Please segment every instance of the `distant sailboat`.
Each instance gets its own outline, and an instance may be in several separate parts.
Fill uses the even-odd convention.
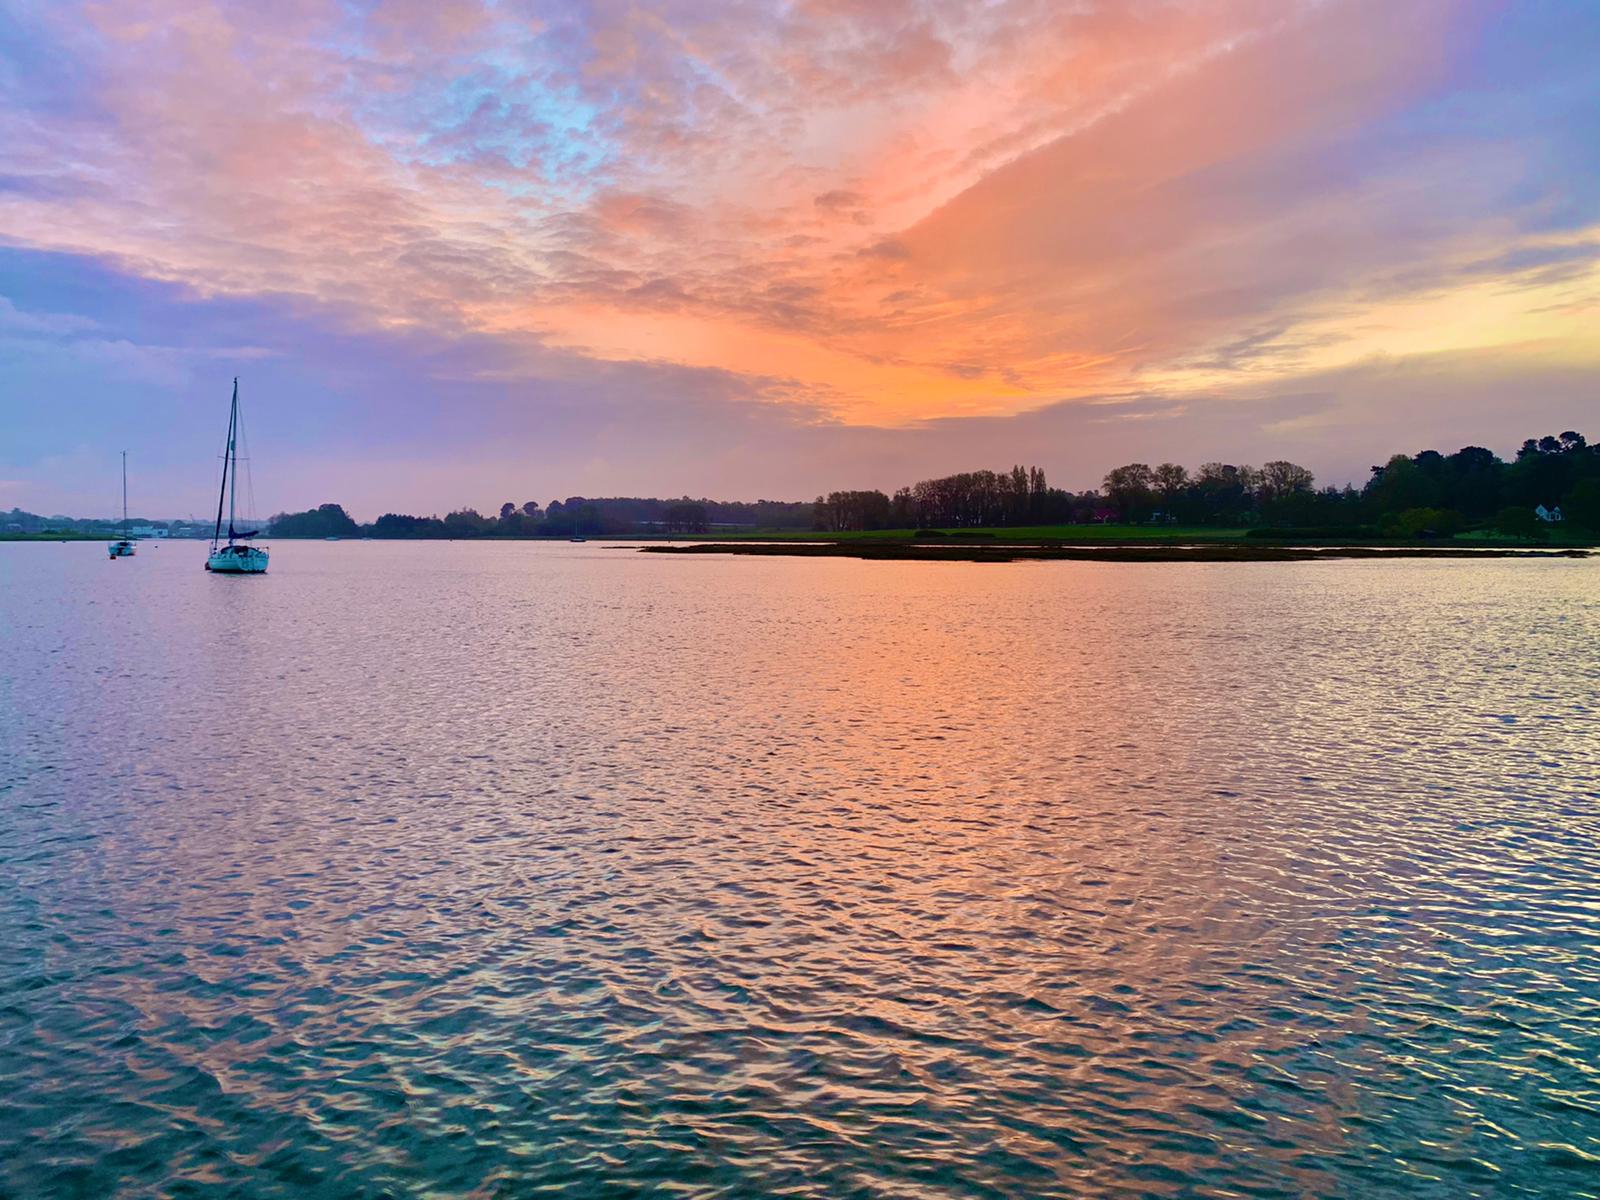
[[[244,544],[255,536],[257,531],[235,531],[237,469],[238,403],[238,382],[236,377],[234,383],[217,518],[206,567],[208,571],[216,573],[264,573],[267,569],[269,556],[267,550]],[[226,543],[222,545],[222,521],[224,500],[227,504],[228,516]]]
[[[135,556],[136,550],[134,542],[129,539],[128,530],[126,451],[122,451],[122,479],[123,497],[122,538],[108,546],[108,557],[113,560],[122,557]]]

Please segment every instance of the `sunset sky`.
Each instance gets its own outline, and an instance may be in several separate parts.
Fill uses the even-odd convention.
[[[90,515],[112,511],[119,449],[129,449],[136,510],[160,518],[205,510],[232,377],[240,375],[262,512],[339,500],[359,516],[603,494],[805,498],[836,487],[892,487],[947,470],[1037,462],[1059,486],[1089,487],[1118,462],[1293,459],[1342,484],[1394,450],[1483,444],[1508,455],[1523,437],[1574,428],[1600,436],[1600,5],[1589,0],[929,0],[541,2],[474,0],[211,2],[207,0],[0,0],[0,507]]]

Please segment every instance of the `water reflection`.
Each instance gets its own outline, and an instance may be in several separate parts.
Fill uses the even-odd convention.
[[[264,580],[208,581],[176,552],[114,577],[78,546],[0,546],[0,623],[12,651],[0,669],[0,1065],[13,1085],[0,1101],[0,1187],[31,1195],[171,1190],[236,1195],[611,1193],[673,1185],[691,1195],[1588,1195],[1600,1153],[1595,878],[1600,751],[1591,732],[1600,666],[1596,568],[1576,562],[1171,565],[879,563],[639,556],[604,546],[283,544]]]

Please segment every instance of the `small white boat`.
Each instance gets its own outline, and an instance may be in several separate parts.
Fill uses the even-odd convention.
[[[122,451],[122,460],[123,510],[122,523],[122,538],[108,545],[108,556],[111,560],[134,556],[136,552],[135,544],[128,536],[127,485],[126,460],[126,451]]]
[[[235,527],[236,490],[238,466],[237,442],[238,432],[238,381],[235,377],[216,525],[205,569],[214,573],[241,574],[263,573],[267,570],[269,555],[267,549],[248,545],[248,540],[256,536],[256,530],[237,531]],[[222,544],[222,520],[224,499],[227,503],[228,521],[226,543]]]

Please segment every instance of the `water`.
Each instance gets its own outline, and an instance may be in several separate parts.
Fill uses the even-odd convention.
[[[1498,1197],[1600,1194],[1600,561],[988,565],[654,556],[589,544],[280,543],[265,578],[207,578],[200,545],[175,542],[111,564],[98,544],[0,546],[0,1196],[72,1196]]]

